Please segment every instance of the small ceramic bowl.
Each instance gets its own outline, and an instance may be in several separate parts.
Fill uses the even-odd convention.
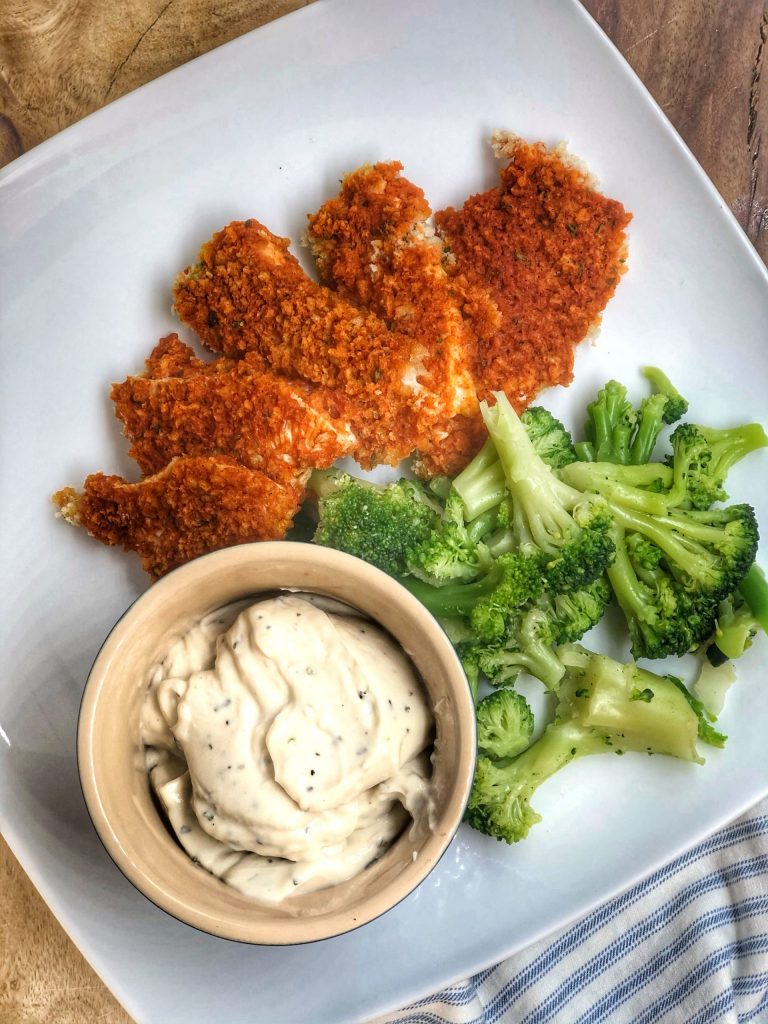
[[[287,542],[240,545],[197,558],[161,579],[133,604],[109,634],[90,672],[81,707],[78,737],[79,772],[86,803],[99,836],[119,868],[146,897],[178,919],[217,936],[253,943],[290,944],[321,939],[349,931],[383,914],[414,890],[429,874],[449,844],[460,823],[471,786],[476,746],[474,709],[466,679],[453,648],[434,618],[396,581],[357,558],[318,546]],[[384,627],[409,655],[429,695],[436,721],[433,779],[436,803],[433,827],[407,829],[382,857],[350,881],[268,907],[249,899],[193,863],[171,835],[152,798],[140,743],[140,711],[151,667],[161,659],[171,640],[206,614],[231,602],[284,588],[330,596],[351,605]]]

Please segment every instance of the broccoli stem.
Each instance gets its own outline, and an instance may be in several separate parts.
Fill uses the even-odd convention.
[[[484,577],[471,583],[453,583],[438,587],[411,576],[400,577],[399,582],[407,589],[436,617],[441,618],[469,614],[478,602],[492,593],[502,579],[503,571],[500,566],[494,566]]]
[[[614,561],[606,570],[609,581],[619,605],[626,617],[647,640],[652,638],[653,632],[650,623],[656,615],[653,600],[645,583],[639,579],[628,553],[624,537],[624,531],[618,528],[615,535],[616,553]]]
[[[515,550],[516,544],[515,538],[511,529],[507,528],[503,528],[495,532],[487,539],[486,544],[490,553],[493,558],[497,558],[501,555]]]
[[[715,544],[723,540],[724,534],[722,529],[694,523],[677,516],[673,521],[659,521],[651,516],[626,510],[617,506],[612,506],[612,512],[617,522],[625,529],[643,534],[665,553],[674,571],[682,571],[706,589],[723,588],[715,556],[702,546],[702,542],[710,541]],[[681,531],[687,534],[686,539],[680,536]]]
[[[568,719],[550,723],[539,738],[534,743],[515,758],[512,767],[520,785],[524,799],[529,800],[535,790],[545,781],[571,762],[583,756],[612,752],[611,748],[606,744],[604,736],[586,731],[581,723]]]
[[[653,388],[667,399],[663,414],[663,421],[668,424],[674,423],[684,415],[688,408],[688,402],[675,387],[664,372],[659,367],[645,366],[641,371]]]
[[[518,516],[527,520],[533,542],[544,551],[554,554],[558,549],[552,542],[552,537],[557,536],[565,540],[578,532],[568,510],[583,500],[584,494],[560,480],[538,456],[526,431],[504,394],[498,391],[495,405],[489,408],[485,403],[481,403],[481,410],[504,471],[504,475],[514,492],[515,526],[519,525]]]
[[[640,422],[636,429],[635,435],[632,441],[629,456],[629,463],[633,465],[644,465],[650,461],[656,442],[664,424],[664,414],[667,403],[666,396],[660,394],[650,396],[641,403]]]
[[[719,617],[713,642],[707,649],[706,654],[712,664],[721,664],[728,660],[739,658],[750,645],[753,636],[756,630],[756,622],[750,607],[747,603],[727,617]],[[712,652],[712,646],[717,650]]]
[[[768,435],[759,423],[750,423],[736,427],[719,429],[700,426],[697,428],[712,448],[712,474],[724,478],[732,467],[744,457],[757,449],[768,446]]]
[[[480,515],[498,506],[504,497],[506,486],[503,467],[499,461],[493,441],[489,438],[478,453],[453,481],[453,489],[460,495],[465,507],[465,518],[469,521],[475,520]]]
[[[496,526],[497,515],[496,510],[492,508],[472,519],[467,526],[467,537],[469,542],[476,544],[490,532]]]
[[[761,567],[753,563],[739,585],[739,589],[756,620],[764,631],[768,633],[768,581]]]
[[[594,462],[596,459],[596,454],[594,445],[589,441],[581,441],[574,444],[574,449],[579,461],[588,462]]]
[[[669,507],[669,497],[664,491],[648,490],[644,488],[658,487],[669,488],[673,481],[673,469],[661,463],[647,463],[643,465],[619,465],[609,462],[574,462],[557,471],[562,481],[583,492],[596,491],[608,499],[642,512],[661,515],[665,514]]]

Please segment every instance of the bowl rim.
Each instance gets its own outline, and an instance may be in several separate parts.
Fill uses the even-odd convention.
[[[214,937],[254,945],[300,945],[349,933],[382,916],[412,894],[434,870],[453,840],[461,824],[470,794],[477,754],[474,704],[461,662],[441,626],[428,610],[397,580],[363,560],[335,549],[294,541],[265,541],[237,545],[204,554],[172,570],[135,598],[114,623],[101,644],[87,676],[80,703],[77,727],[77,759],[78,777],[86,808],[99,841],[120,872],[144,898],[179,922]],[[443,825],[441,842],[426,864],[404,884],[396,877],[384,890],[393,897],[383,901],[382,894],[366,897],[356,904],[354,918],[342,909],[319,915],[280,918],[287,931],[296,932],[295,937],[260,938],[258,919],[249,926],[230,927],[225,919],[215,923],[172,895],[128,857],[102,803],[93,747],[99,704],[109,687],[109,667],[112,657],[145,604],[172,595],[180,581],[234,568],[246,560],[264,564],[277,555],[299,564],[312,563],[332,575],[353,573],[400,605],[404,613],[419,620],[420,630],[439,649],[454,671],[445,674],[461,728],[456,749],[457,783],[448,805],[452,812]],[[317,587],[306,590],[339,599],[337,593]],[[295,585],[287,583],[269,589],[290,591]],[[399,645],[400,639],[389,628],[381,624]],[[252,593],[256,601],[260,591]]]

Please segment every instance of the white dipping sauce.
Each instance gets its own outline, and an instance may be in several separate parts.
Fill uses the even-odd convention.
[[[383,853],[409,821],[427,815],[430,801],[428,748],[433,738],[434,718],[425,693],[406,654],[379,627],[354,615],[330,614],[301,597],[283,596],[248,605],[243,602],[205,618],[175,642],[152,676],[142,712],[142,732],[152,784],[180,843],[193,859],[247,896],[273,903],[291,894],[313,891],[352,878]]]

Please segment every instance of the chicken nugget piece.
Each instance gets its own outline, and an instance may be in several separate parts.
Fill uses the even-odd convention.
[[[481,399],[495,390],[503,390],[520,411],[546,386],[571,382],[575,346],[594,329],[625,268],[627,242],[625,228],[632,217],[621,204],[598,193],[592,178],[560,147],[550,150],[541,143],[530,144],[510,133],[497,132],[491,140],[498,157],[507,161],[497,187],[468,199],[459,211],[451,207],[436,214],[437,231],[453,252],[455,270],[474,282],[488,287],[501,313],[501,326],[492,338],[479,344],[474,374]]]
[[[181,370],[181,376],[135,376],[111,388],[117,417],[123,422],[125,436],[133,443],[129,452],[146,475],[156,473],[172,459],[182,455],[225,454],[287,486],[305,483],[312,469],[329,467],[336,459],[355,452],[358,440],[351,428],[347,408],[349,401],[338,392],[302,381],[293,381],[253,367],[247,359],[233,360],[223,358],[207,364],[195,359],[193,351],[176,338],[172,345],[174,365],[166,357],[169,339],[162,339],[145,364],[151,373],[173,368]],[[188,369],[197,362],[200,366],[196,373]]]
[[[54,494],[51,498],[60,515],[72,524],[85,528],[89,534],[107,545],[117,545],[139,554],[144,568],[153,579],[204,553],[245,542],[284,538],[299,507],[303,492],[300,487],[284,487],[257,470],[250,469],[226,456],[178,457],[158,473],[137,483],[130,483],[117,476],[98,473],[88,476],[80,492],[68,486]]]
[[[499,326],[500,316],[485,287],[470,284],[461,276],[447,273],[448,254],[428,221],[432,212],[422,190],[401,175],[402,166],[398,161],[363,166],[343,179],[339,194],[309,217],[308,240],[323,279],[343,295],[383,317],[391,328],[411,336],[418,344],[419,384],[430,393],[430,413],[419,438],[420,461],[431,452],[430,469],[450,473],[462,467],[474,452],[476,429],[471,430],[467,452],[456,450],[461,431],[450,423],[453,416],[476,416],[478,407],[473,375],[478,333],[489,338]],[[453,443],[444,445],[450,429]]]
[[[365,466],[383,462],[395,464],[416,448],[416,408],[421,399],[411,356],[414,342],[406,335],[388,329],[381,319],[355,306],[309,278],[288,249],[289,241],[274,235],[254,219],[232,223],[218,233],[201,250],[199,261],[180,275],[175,283],[175,307],[182,320],[196,330],[205,346],[235,358],[252,353],[274,372],[337,390],[355,403],[355,428],[360,444],[358,458]]]

